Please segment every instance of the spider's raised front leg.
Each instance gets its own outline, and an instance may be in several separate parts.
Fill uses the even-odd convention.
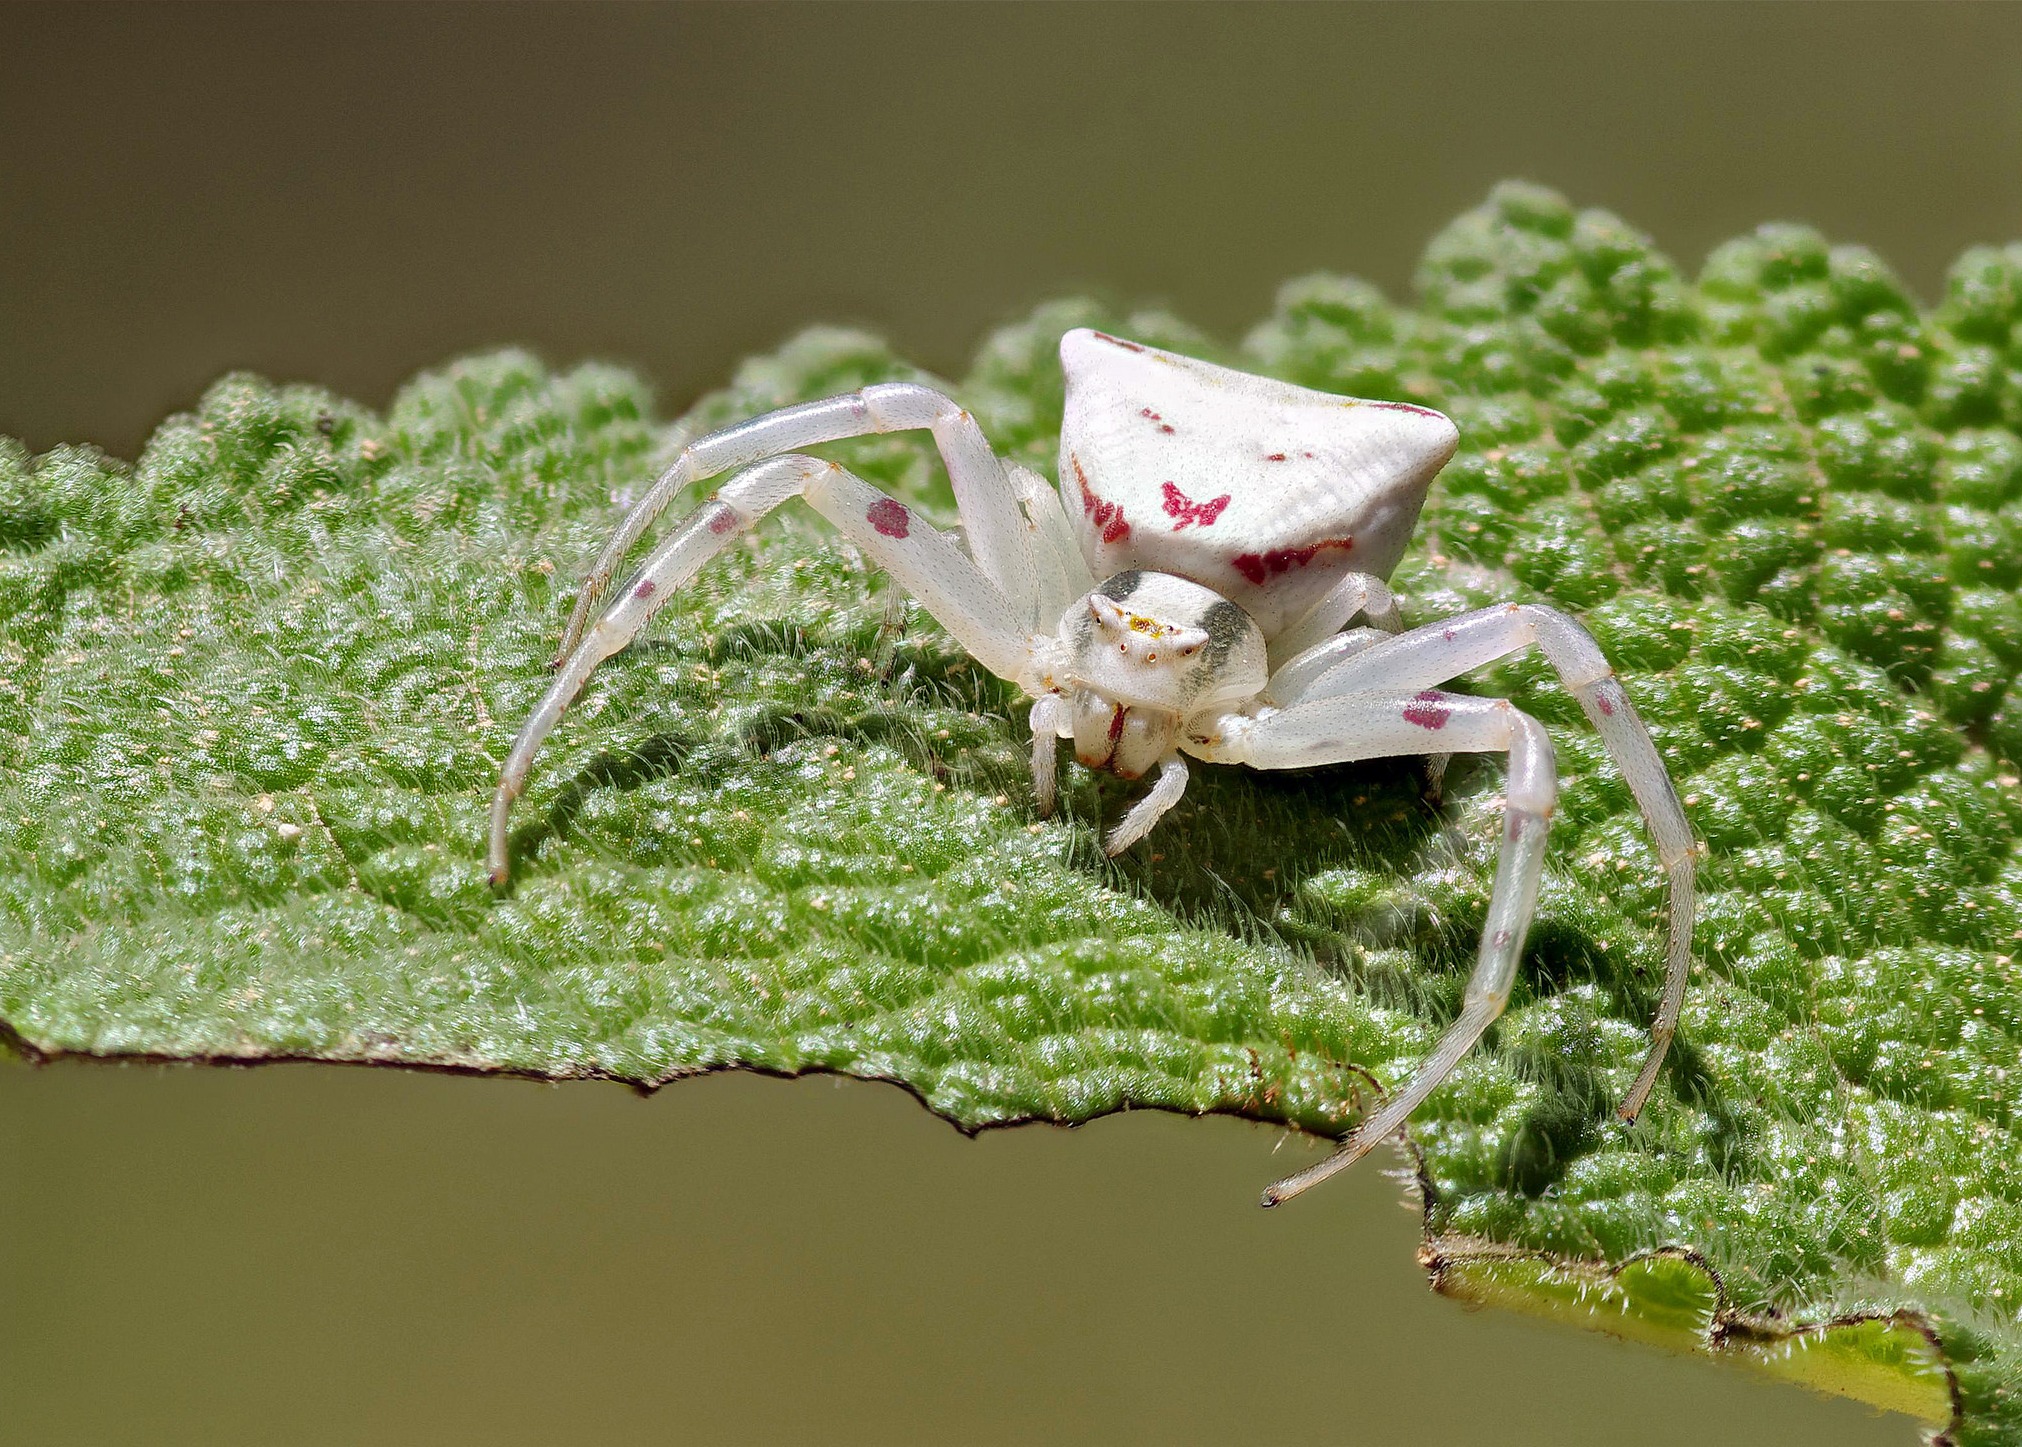
[[[1330,648],[1337,648],[1343,627],[1360,613],[1370,627],[1392,635],[1403,632],[1403,623],[1394,595],[1386,582],[1369,574],[1353,572],[1344,575],[1305,615],[1291,622],[1269,642],[1269,660],[1275,677],[1296,662],[1302,664],[1302,673],[1310,669],[1313,662]]]
[[[511,805],[524,787],[535,753],[599,664],[628,645],[683,583],[757,520],[793,496],[800,496],[929,611],[983,666],[1004,679],[1019,680],[1031,660],[1033,631],[1015,604],[954,538],[833,462],[789,454],[755,466],[733,478],[659,546],[570,653],[518,735],[502,769],[492,806],[488,863],[493,883],[503,882],[509,867],[508,821]]]
[[[1663,993],[1651,1027],[1652,1045],[1618,1112],[1624,1120],[1633,1120],[1646,1102],[1676,1030],[1689,974],[1694,911],[1694,841],[1684,810],[1649,733],[1593,637],[1579,623],[1556,609],[1536,604],[1504,604],[1419,628],[1356,653],[1312,680],[1300,697],[1304,701],[1374,689],[1390,690],[1434,685],[1532,645],[1537,647],[1581,705],[1629,787],[1655,843],[1669,887],[1669,933]]]
[[[1505,752],[1508,757],[1507,807],[1504,837],[1476,963],[1460,1013],[1408,1083],[1385,1100],[1328,1159],[1271,1187],[1263,1196],[1266,1206],[1286,1200],[1351,1164],[1398,1129],[1469,1051],[1507,1003],[1540,887],[1546,831],[1558,790],[1553,751],[1543,727],[1505,700],[1473,698],[1425,690],[1414,693],[1386,691],[1337,695],[1248,718],[1223,717],[1214,736],[1188,740],[1190,748],[1206,757],[1266,769],[1291,768],[1421,753],[1432,734],[1442,749],[1457,752]]]
[[[575,649],[622,559],[683,488],[694,482],[802,448],[862,435],[930,429],[948,473],[971,554],[1027,628],[1049,624],[1048,605],[1055,614],[1092,582],[1056,600],[1045,595],[1049,579],[1035,570],[1035,562],[1053,562],[1045,538],[1035,550],[1032,532],[1067,531],[1064,514],[1056,531],[1028,499],[1029,477],[1010,476],[970,414],[947,396],[914,383],[873,384],[853,393],[785,408],[703,436],[687,444],[646,494],[632,506],[595,561],[578,594],[553,666],[559,667]],[[1054,513],[1060,507],[1043,485]]]

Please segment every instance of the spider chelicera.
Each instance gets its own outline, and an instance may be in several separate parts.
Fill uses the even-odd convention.
[[[1158,775],[1104,841],[1112,855],[1140,840],[1183,794],[1190,758],[1276,770],[1400,755],[1499,752],[1508,755],[1504,836],[1477,959],[1459,1014],[1409,1081],[1380,1104],[1328,1159],[1269,1188],[1267,1206],[1302,1192],[1397,1132],[1504,1009],[1536,904],[1558,776],[1544,727],[1505,700],[1442,692],[1436,685],[1523,648],[1536,645],[1583,708],[1639,804],[1669,881],[1669,950],[1651,1046],[1619,1113],[1632,1120],[1650,1095],[1683,1006],[1694,909],[1694,837],[1651,737],[1590,633],[1550,606],[1509,602],[1404,632],[1387,579],[1409,542],[1431,481],[1456,450],[1459,432],[1444,414],[1411,404],[1343,398],[1227,369],[1092,330],[1075,329],[1059,345],[1067,382],[1057,490],[1029,470],[1002,462],[968,411],[927,387],[896,382],[776,411],[694,440],[620,523],[580,589],[546,695],[518,733],[492,801],[489,864],[494,884],[508,874],[508,817],[539,747],[600,662],[628,646],[680,585],[774,508],[799,496],[921,603],[981,665],[1030,694],[1034,792],[1041,815],[1054,806],[1058,739],[1071,738],[1080,763],[1129,779]],[[966,544],[839,466],[792,450],[859,435],[929,429],[951,479]],[[742,468],[676,528],[591,623],[622,557],[687,484]]]

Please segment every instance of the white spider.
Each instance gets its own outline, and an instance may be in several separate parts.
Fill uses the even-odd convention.
[[[1507,701],[1440,692],[1434,685],[1535,644],[1585,710],[1637,800],[1669,877],[1670,913],[1665,985],[1646,1059],[1619,1113],[1632,1120],[1648,1098],[1681,1011],[1694,909],[1693,836],[1650,736],[1589,632],[1555,608],[1511,602],[1405,632],[1386,580],[1408,543],[1432,479],[1456,451],[1458,430],[1444,414],[1409,404],[1342,398],[1219,367],[1090,330],[1072,330],[1059,345],[1067,382],[1057,492],[1031,471],[1001,462],[968,411],[930,388],[896,382],[776,411],[695,440],[626,516],[580,589],[547,692],[515,740],[492,802],[489,865],[494,884],[508,873],[508,817],[538,748],[599,663],[626,647],[696,570],[787,498],[801,497],[919,601],[982,665],[1031,694],[1034,791],[1042,815],[1055,803],[1057,739],[1072,737],[1080,763],[1132,780],[1157,767],[1157,780],[1105,841],[1112,855],[1140,840],[1183,793],[1187,757],[1272,770],[1431,752],[1507,752],[1506,828],[1477,960],[1459,1015],[1415,1074],[1324,1161],[1269,1188],[1265,1205],[1285,1200],[1347,1165],[1398,1130],[1504,1009],[1535,907],[1558,778],[1545,729]],[[920,428],[931,430],[952,484],[967,546],[836,464],[790,451],[847,437]],[[623,556],[684,486],[742,468],[658,547],[586,633],[585,626]]]

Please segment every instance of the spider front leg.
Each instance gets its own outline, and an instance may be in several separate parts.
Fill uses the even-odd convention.
[[[857,392],[785,408],[706,435],[687,444],[643,498],[633,505],[596,559],[579,592],[553,666],[560,667],[576,647],[622,559],[683,488],[696,481],[806,447],[857,436],[917,429],[930,430],[947,470],[973,557],[1028,627],[1041,623],[1050,604],[1055,612],[1088,583],[1056,600],[1047,596],[1034,562],[1051,559],[1045,538],[1036,549],[1031,534],[1049,521],[1020,511],[1021,500],[1031,512],[1028,479],[1010,476],[971,415],[946,395],[913,383],[871,385]]]
[[[1246,719],[1224,718],[1219,742],[1203,748],[1209,757],[1265,769],[1292,768],[1421,753],[1432,739],[1449,752],[1504,752],[1508,756],[1507,802],[1503,841],[1477,959],[1459,1014],[1405,1086],[1387,1098],[1328,1159],[1267,1189],[1262,1200],[1267,1207],[1285,1201],[1350,1165],[1401,1128],[1412,1113],[1451,1072],[1506,1006],[1539,892],[1548,822],[1558,793],[1553,749],[1542,726],[1506,701],[1424,691],[1343,694]]]
[[[1352,572],[1344,575],[1305,615],[1292,622],[1270,640],[1269,655],[1275,678],[1296,662],[1308,668],[1330,648],[1338,648],[1344,626],[1360,613],[1369,627],[1391,635],[1403,632],[1403,621],[1393,593],[1385,581],[1370,574]]]
[[[1032,631],[1020,623],[1014,604],[952,536],[932,526],[912,510],[831,462],[790,454],[756,466],[732,479],[660,545],[566,658],[537,707],[521,729],[504,764],[491,809],[488,866],[493,884],[502,884],[510,868],[508,827],[511,805],[524,788],[535,754],[599,664],[631,643],[680,586],[760,518],[793,496],[800,496],[915,598],[985,667],[1002,678],[1018,681],[1032,658]]]

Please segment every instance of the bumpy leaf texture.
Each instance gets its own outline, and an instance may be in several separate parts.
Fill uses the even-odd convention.
[[[829,1070],[899,1081],[963,1128],[1148,1106],[1344,1129],[1375,1082],[1401,1080],[1458,1005],[1494,867],[1500,763],[1456,760],[1437,807],[1408,760],[1276,776],[1210,768],[1150,841],[1114,864],[1095,845],[1129,791],[1074,770],[1063,823],[1033,819],[1019,702],[804,513],[780,514],[668,609],[652,638],[606,665],[547,749],[518,816],[516,884],[499,898],[483,882],[484,808],[508,739],[536,699],[575,581],[626,501],[695,429],[912,371],[869,336],[818,330],[755,362],[673,431],[653,424],[640,383],[607,367],[554,375],[518,352],[474,358],[413,382],[383,418],[318,390],[228,377],[127,466],[84,449],[0,450],[0,1020],[28,1053],[416,1063],[657,1083],[704,1069]],[[2022,1164],[2016,1118],[2022,931],[2022,246],[1969,252],[1928,316],[1870,252],[1773,226],[1717,250],[1695,285],[1624,223],[1512,184],[1434,240],[1410,311],[1336,276],[1301,279],[1237,351],[1166,318],[1061,302],[990,338],[958,393],[1005,451],[1050,473],[1061,405],[1056,337],[1085,322],[1338,392],[1418,400],[1453,413],[1464,434],[1399,578],[1413,622],[1503,598],[1546,598],[1585,617],[1645,711],[1708,853],[1697,971],[1664,1087],[1633,1131],[1610,1121],[1645,1044],[1661,947],[1662,879],[1624,786],[1548,669],[1521,658],[1471,678],[1553,725],[1567,786],[1542,906],[1512,1009],[1415,1121],[1433,1274],[1445,1288],[1745,1358],[1931,1418],[1962,1443],[2022,1442]],[[951,513],[940,469],[918,437],[840,444],[834,454],[910,501]]]

